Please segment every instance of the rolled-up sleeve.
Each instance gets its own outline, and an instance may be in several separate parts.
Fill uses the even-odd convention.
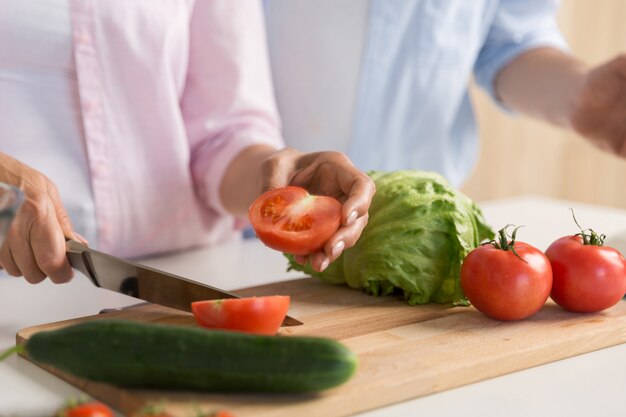
[[[556,20],[556,14],[560,4],[559,0],[501,0],[495,13],[494,18],[474,67],[474,73],[476,81],[482,88],[486,90],[497,103],[502,105],[495,90],[495,80],[500,71],[509,63],[519,55],[531,49],[543,47],[551,47],[563,50],[568,50],[567,44],[558,27]]]
[[[278,148],[284,147],[280,131],[280,122],[276,107],[270,73],[261,4],[256,0],[197,0],[191,16],[187,77],[181,101],[181,107],[191,149],[190,166],[198,196],[207,206],[220,214],[227,214],[220,197],[220,185],[226,170],[232,161],[244,148],[256,144],[265,144]]]

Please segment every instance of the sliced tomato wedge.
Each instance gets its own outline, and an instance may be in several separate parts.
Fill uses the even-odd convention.
[[[287,314],[290,302],[290,296],[276,296],[251,297],[247,298],[199,301],[191,303],[192,312],[198,324],[206,328],[230,330],[267,335],[272,335],[276,334]]]
[[[332,197],[311,195],[303,188],[292,186],[282,188],[273,190],[263,194],[252,204],[249,210],[250,221],[259,239],[270,248],[295,255],[308,255],[320,251],[328,240],[340,227],[342,204]]]

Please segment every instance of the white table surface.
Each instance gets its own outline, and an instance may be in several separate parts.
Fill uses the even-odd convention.
[[[413,400],[361,414],[368,417],[415,416],[522,416],[626,416],[626,344],[624,344]],[[93,287],[85,278],[78,274],[69,284],[55,285],[47,281],[33,286],[20,279],[0,275],[0,351],[14,345],[16,331],[29,326],[94,314],[103,308],[119,307],[135,303],[135,299]],[[520,197],[482,203],[487,220],[496,229],[509,223],[526,226],[519,231],[518,238],[544,250],[555,238],[576,232],[568,207],[574,208],[579,222],[609,236],[608,242],[624,252],[626,248],[626,211],[537,197]],[[300,273],[286,272],[286,263],[282,255],[264,247],[254,240],[235,242],[218,248],[204,249],[144,260],[148,265],[227,289],[234,289],[300,277]],[[80,391],[15,355],[0,364],[0,416],[50,416],[68,397],[81,395]]]

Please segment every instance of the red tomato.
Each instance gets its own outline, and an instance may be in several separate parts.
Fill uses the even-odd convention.
[[[552,284],[552,273],[549,261],[541,251],[527,243],[514,241],[515,231],[511,242],[507,242],[504,229],[500,231],[500,244],[484,244],[470,252],[463,262],[461,269],[461,285],[465,294],[474,307],[486,315],[495,319],[506,321],[524,319],[539,311],[549,296]]]
[[[215,412],[211,412],[207,414],[203,414],[201,413],[196,417],[234,417],[234,415],[228,411],[224,410],[222,410]]]
[[[276,334],[286,316],[290,302],[290,296],[276,296],[254,297],[248,298],[200,301],[192,303],[192,311],[197,323],[201,326],[209,328],[241,331],[251,333],[270,335]]]
[[[234,415],[228,411],[224,410],[220,410],[222,411],[218,411],[215,415],[215,417],[234,417]]]
[[[616,304],[626,294],[626,262],[620,252],[610,247],[602,246],[602,238],[599,245],[595,244],[584,244],[582,236],[565,236],[552,243],[546,252],[552,266],[554,280],[551,294],[551,298],[564,309],[575,312],[597,312],[608,308]]]
[[[113,413],[111,409],[102,403],[94,401],[81,402],[83,403],[72,404],[65,407],[57,413],[57,417],[113,417]]]
[[[249,217],[252,225],[259,239],[270,248],[295,255],[307,255],[320,251],[328,240],[338,229],[340,225],[342,204],[332,197],[311,195],[301,187],[289,186],[265,193],[255,200],[249,210]]]

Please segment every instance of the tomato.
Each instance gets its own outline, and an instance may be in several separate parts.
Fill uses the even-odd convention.
[[[102,403],[96,401],[74,402],[71,402],[57,413],[57,417],[113,417],[113,413],[111,409]]]
[[[197,417],[234,417],[234,415],[228,411],[224,410],[222,410],[215,412],[211,412],[207,414],[205,414],[199,413]]]
[[[554,280],[551,294],[551,298],[564,309],[575,312],[597,312],[608,308],[616,304],[626,294],[626,262],[620,252],[613,248],[602,245],[604,239],[600,238],[595,244],[589,243],[585,244],[585,240],[582,235],[561,237],[552,243],[546,251],[547,256],[551,262]]]
[[[218,410],[220,411],[207,412],[209,413],[200,412],[195,416],[197,417],[234,417],[234,415],[228,411],[226,410]]]
[[[526,243],[515,241],[516,228],[509,243],[504,228],[499,233],[499,243],[493,242],[480,246],[469,253],[462,264],[461,271],[461,286],[466,296],[476,309],[492,318],[505,321],[524,319],[539,311],[549,297],[552,284],[552,274],[550,262],[540,250]]]
[[[192,312],[198,324],[204,327],[218,329],[234,330],[244,332],[269,335],[276,334],[286,316],[290,302],[290,296],[272,296],[200,301],[192,303]]]
[[[341,220],[341,203],[332,197],[311,195],[304,188],[289,186],[265,193],[255,200],[249,210],[249,217],[252,225],[259,239],[270,248],[295,255],[308,255],[320,251],[331,236],[338,230]]]
[[[224,410],[221,410],[211,416],[212,417],[234,417],[234,415],[228,411]]]

